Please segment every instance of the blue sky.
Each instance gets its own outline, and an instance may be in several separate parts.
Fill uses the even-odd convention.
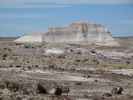
[[[20,36],[24,34],[35,32],[43,32],[47,31],[47,28],[51,26],[65,26],[69,24],[74,21],[83,20],[87,20],[91,22],[99,23],[104,25],[112,31],[113,36],[133,36],[133,0],[0,0],[0,36]]]

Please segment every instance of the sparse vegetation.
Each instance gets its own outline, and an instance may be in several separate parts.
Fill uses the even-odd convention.
[[[1,48],[0,49],[0,99],[3,100],[67,100],[84,99],[89,100],[87,99],[97,100],[101,99],[110,100],[125,100],[132,100],[133,90],[132,91],[133,85],[132,74],[123,72],[118,73],[114,73],[113,70],[121,71],[123,68],[127,72],[130,68],[132,72],[133,66],[132,55],[127,57],[114,57],[102,54],[97,51],[99,50],[103,50],[109,51],[110,54],[112,51],[119,52],[124,52],[129,48],[119,48],[109,47],[111,48],[103,47],[91,47],[87,45],[80,45],[58,44],[44,44],[39,45],[19,44],[18,45],[14,44],[10,45],[6,44],[0,44]],[[63,54],[45,54],[45,49],[53,47],[65,50]],[[118,91],[121,89],[118,89],[120,85],[124,91]],[[117,89],[116,89],[112,90],[115,86]]]

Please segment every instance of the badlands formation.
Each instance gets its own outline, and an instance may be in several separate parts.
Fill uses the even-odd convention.
[[[133,38],[129,37],[130,38],[114,38],[119,42],[120,46],[118,47],[110,46],[112,47],[83,44],[61,43],[41,43],[37,44],[21,43],[21,44],[13,42],[15,39],[8,38],[0,39],[0,100],[133,100]]]
[[[102,25],[100,24],[96,24],[87,22],[83,22],[79,21],[80,22],[75,22],[66,27],[56,27],[54,28],[52,27],[48,29],[48,32],[44,33],[35,34],[35,33],[33,34],[25,35],[21,37],[16,40],[15,41],[15,42],[20,43],[33,43],[37,42],[40,43],[44,42],[53,43],[81,43],[94,44],[98,45],[113,46],[117,46],[119,45],[114,39],[112,36],[110,31]]]
[[[19,39],[13,38],[0,38],[0,100],[133,100],[133,37],[122,37],[112,38],[111,32],[103,26],[98,24],[92,24],[85,22],[76,22],[71,24],[67,27],[61,28],[49,28],[48,32],[44,33],[34,33],[20,37]]]

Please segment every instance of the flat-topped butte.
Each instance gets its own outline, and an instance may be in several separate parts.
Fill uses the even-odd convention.
[[[111,32],[106,28],[103,25],[99,24],[92,23],[79,21],[80,22],[75,22],[66,27],[52,27],[47,30],[49,31],[44,33],[40,33],[28,34],[23,36],[15,40],[15,42],[20,43],[33,43],[37,42],[42,43],[42,42],[55,43],[83,43],[92,44],[108,46],[117,46],[119,45],[117,41],[115,41],[111,34]]]

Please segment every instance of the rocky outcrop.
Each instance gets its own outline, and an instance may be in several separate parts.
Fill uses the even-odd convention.
[[[84,43],[100,45],[113,46],[118,46],[119,44],[113,39],[110,31],[102,25],[101,24],[97,24],[85,22],[75,22],[66,27],[58,27],[52,28],[52,27],[47,30],[49,31],[45,33],[40,35],[31,34],[31,35],[24,36],[14,41],[17,42],[21,42],[19,43],[28,42],[42,42],[63,43],[61,42],[70,43],[79,43],[83,42]]]

